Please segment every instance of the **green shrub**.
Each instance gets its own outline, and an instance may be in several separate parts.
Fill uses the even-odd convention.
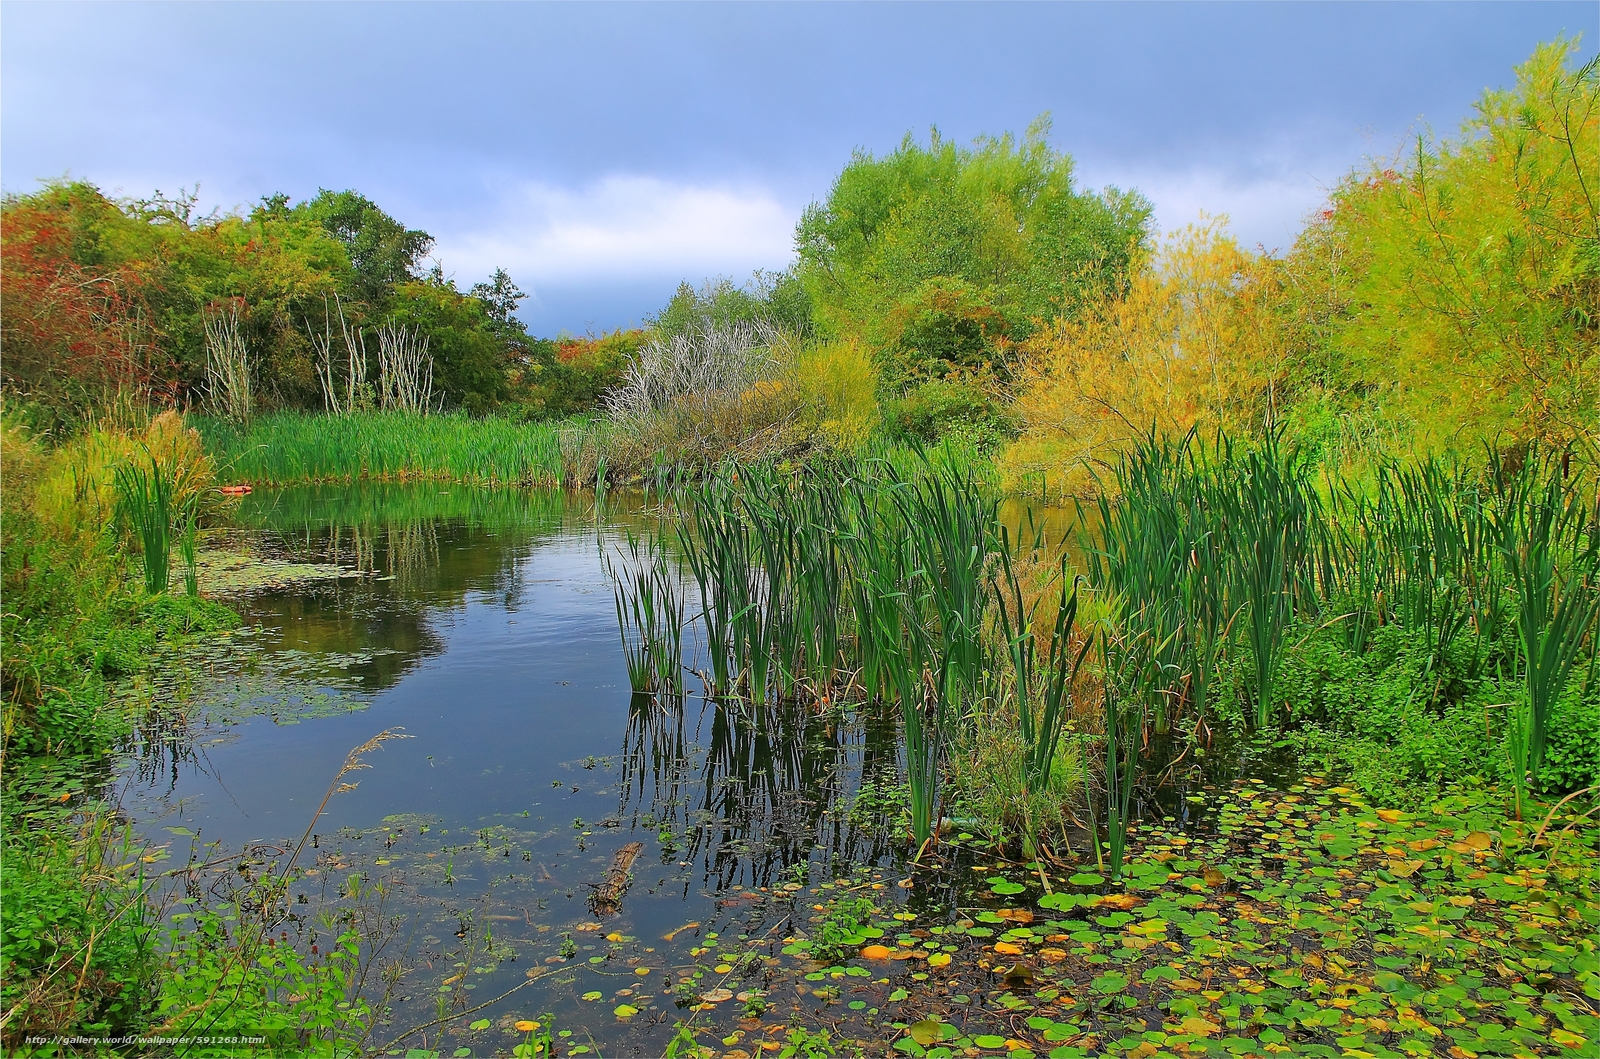
[[[885,400],[881,406],[884,433],[893,440],[914,443],[932,443],[949,434],[966,436],[985,449],[991,449],[1015,436],[1016,424],[1003,400],[994,389],[975,376],[966,375],[932,379],[915,386],[903,397]]]
[[[254,936],[250,929],[229,929],[233,921],[209,912],[174,916],[178,926],[171,931],[150,1033],[162,1035],[217,1037],[265,1037],[260,1045],[204,1046],[185,1051],[185,1055],[334,1056],[358,1055],[368,1029],[371,1007],[355,993],[360,939],[350,931],[325,947],[312,944],[310,956],[301,955],[285,936]]]
[[[0,977],[0,1005],[9,1014],[4,1036],[8,1054],[27,1035],[82,1034],[117,1035],[141,1025],[153,963],[141,879],[108,856],[112,846],[92,828],[103,821],[91,821],[85,834],[40,828],[8,809],[3,854],[4,887],[0,891],[0,948],[5,972]]]
[[[1575,681],[1555,706],[1550,719],[1549,734],[1544,763],[1537,777],[1539,787],[1548,795],[1557,795],[1600,785],[1600,681],[1584,689]]]

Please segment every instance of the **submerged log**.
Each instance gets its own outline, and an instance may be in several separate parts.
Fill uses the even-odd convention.
[[[619,911],[622,898],[631,881],[631,865],[644,848],[643,843],[635,841],[624,846],[616,852],[602,882],[595,885],[588,902],[591,911],[597,915],[613,914]]]

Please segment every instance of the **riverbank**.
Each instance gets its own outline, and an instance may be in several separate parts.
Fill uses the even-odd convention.
[[[164,852],[140,841],[115,794],[117,776],[139,726],[181,725],[185,718],[163,716],[178,704],[126,696],[132,682],[183,683],[187,653],[233,630],[239,617],[228,607],[182,590],[148,591],[138,557],[130,554],[115,469],[154,458],[181,508],[218,517],[213,474],[197,437],[170,412],[135,430],[94,429],[54,449],[9,423],[0,444],[6,492],[1,549],[4,565],[4,737],[0,797],[3,808],[3,986],[0,991],[4,1048],[11,1055],[146,1054],[140,1045],[57,1044],[60,1037],[99,1039],[239,1033],[256,1037],[265,1053],[333,1048],[346,1028],[334,1005],[349,1002],[339,965],[272,950],[237,924],[228,903],[178,901]],[[183,1054],[217,1054],[201,1046]]]

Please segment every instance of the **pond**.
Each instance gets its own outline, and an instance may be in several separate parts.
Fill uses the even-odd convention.
[[[942,880],[913,886],[901,864],[904,832],[861,789],[892,791],[897,781],[896,727],[890,714],[874,719],[803,707],[654,699],[631,694],[604,553],[652,519],[638,498],[550,492],[465,490],[427,484],[296,489],[253,494],[237,516],[241,531],[208,556],[204,583],[230,591],[244,626],[156,696],[181,702],[186,724],[154,729],[128,767],[126,801],[149,841],[168,848],[174,863],[219,861],[224,871],[194,876],[219,894],[268,863],[282,865],[309,826],[290,929],[323,945],[355,916],[399,973],[387,987],[390,1011],[368,1044],[502,1052],[523,1038],[511,1024],[552,1014],[557,1030],[608,1054],[659,1054],[681,1018],[728,1034],[766,1005],[783,972],[782,948],[813,929],[811,905],[840,888],[860,889],[884,907],[949,905]],[[351,750],[387,729],[403,736],[361,756],[365,765],[311,822]],[[631,856],[632,885],[611,906],[596,896],[613,865]],[[406,1031],[517,989],[512,995],[468,1018],[401,1037]],[[783,1002],[837,1000],[795,975]]]
[[[605,557],[656,522],[642,497],[463,489],[414,484],[257,492],[206,553],[201,582],[239,607],[245,622],[231,637],[154,666],[155,676],[129,691],[155,707],[124,763],[122,805],[150,844],[167,848],[167,897],[221,905],[296,862],[288,906],[266,909],[274,936],[324,960],[331,940],[352,929],[361,935],[362,994],[379,1012],[362,1052],[453,1056],[540,1054],[710,1056],[877,1054],[1072,1059],[1101,1054],[1405,1054],[1538,1053],[1592,1038],[1569,1003],[1592,956],[1592,901],[1588,836],[1563,855],[1516,845],[1493,792],[1456,793],[1417,813],[1377,806],[1331,779],[1215,741],[1206,759],[1227,774],[1200,774],[1174,738],[1150,743],[1141,814],[1120,879],[1108,881],[1081,833],[1046,863],[1012,864],[957,827],[917,860],[907,834],[897,720],[878,708],[632,695]],[[1519,1006],[1540,988],[1559,1029]],[[1470,1026],[1456,1010],[1465,996],[1477,1006]]]

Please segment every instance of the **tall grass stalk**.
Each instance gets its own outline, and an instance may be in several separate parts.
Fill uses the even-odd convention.
[[[232,480],[262,485],[375,480],[445,480],[484,485],[556,486],[568,481],[584,484],[594,481],[597,455],[587,420],[527,424],[500,417],[474,418],[457,414],[418,416],[392,412],[365,412],[336,416],[284,412],[258,417],[247,426],[213,418],[193,418],[210,451]]]
[[[1079,604],[1078,585],[1074,582],[1070,595],[1066,595],[1068,557],[1062,556],[1058,576],[1064,597],[1057,601],[1051,637],[1041,667],[1034,625],[1041,599],[1025,610],[1022,589],[1013,565],[1008,541],[1003,533],[1000,553],[1002,582],[995,585],[1002,639],[1011,661],[1013,679],[1012,690],[1024,752],[1022,763],[1023,778],[1029,790],[1046,789],[1057,757],[1062,725],[1071,707],[1071,693],[1079,671],[1093,643],[1093,636],[1086,637],[1074,657],[1072,652],[1074,627]],[[1018,616],[1013,627],[1012,612]]]
[[[183,565],[182,573],[186,594],[191,597],[199,597],[197,549],[197,497],[193,497],[184,506],[181,520],[182,526],[178,541],[179,550]]]

